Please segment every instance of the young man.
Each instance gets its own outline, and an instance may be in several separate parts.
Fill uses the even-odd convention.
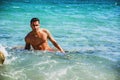
[[[30,46],[34,47],[32,48],[36,50],[41,50],[54,51],[48,44],[48,38],[52,43],[60,52],[64,53],[64,51],[60,46],[60,44],[59,46],[53,37],[52,37],[49,31],[45,29],[41,29],[40,26],[40,22],[38,18],[32,18],[30,22],[30,25],[32,29],[32,31],[28,33],[28,34],[25,38],[26,46],[25,44],[25,49],[30,50]]]

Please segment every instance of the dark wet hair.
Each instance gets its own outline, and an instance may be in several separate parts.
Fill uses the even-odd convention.
[[[37,18],[32,18],[30,22],[31,23],[37,21],[40,23],[40,20]]]

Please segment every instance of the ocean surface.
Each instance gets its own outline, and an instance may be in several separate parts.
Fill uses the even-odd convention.
[[[5,50],[7,52],[6,59],[4,64],[0,66],[0,80],[120,80],[120,5],[119,0],[44,0],[1,0],[0,3],[0,39],[1,51]],[[66,55],[61,55],[61,53],[55,52],[40,51],[36,51],[30,50],[32,51],[23,50],[25,43],[24,38],[27,34],[27,33],[31,31],[30,24],[30,20],[34,17],[39,17],[41,24],[41,28],[45,28],[49,30],[52,34],[52,35],[61,47],[66,51]],[[50,43],[49,41],[50,47],[55,47]]]

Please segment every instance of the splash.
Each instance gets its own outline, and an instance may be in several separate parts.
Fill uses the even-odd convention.
[[[5,47],[0,44],[0,50],[5,56],[6,58],[8,56],[8,52],[6,51]]]

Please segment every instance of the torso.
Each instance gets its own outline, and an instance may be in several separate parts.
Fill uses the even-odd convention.
[[[48,35],[42,28],[41,30],[40,30],[36,33],[35,33],[31,31],[26,37],[27,38],[29,42],[35,50],[50,50],[52,48],[49,47],[47,39]]]

